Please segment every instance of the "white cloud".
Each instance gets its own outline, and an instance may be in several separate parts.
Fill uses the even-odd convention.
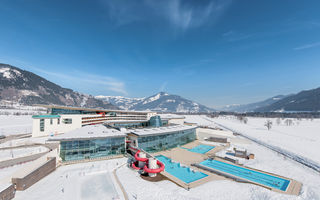
[[[81,72],[76,72],[71,75],[63,73],[58,73],[32,67],[34,68],[31,68],[38,72],[68,80],[76,82],[87,83],[92,85],[92,87],[105,87],[106,90],[116,92],[124,95],[128,95],[128,93],[125,88],[125,83],[112,77],[107,76],[103,76],[94,74],[90,74]]]
[[[159,89],[160,92],[165,92],[166,90],[166,86],[167,88],[168,82],[166,81],[164,82],[163,82]]]
[[[320,42],[316,42],[314,43],[308,44],[293,48],[295,49],[293,50],[302,50],[311,48],[320,46]]]
[[[207,23],[212,23],[216,22],[219,18],[225,11],[227,7],[231,1],[210,1],[209,3],[199,2],[197,3],[201,6],[191,6],[185,3],[187,1],[177,0],[171,0],[168,5],[169,9],[166,9],[167,13],[165,12],[172,24],[182,29],[187,29],[201,26]]]
[[[118,25],[125,25],[137,21],[149,21],[154,22],[154,20],[164,20],[174,27],[182,30],[186,30],[192,28],[201,26],[207,23],[211,24],[217,21],[219,18],[225,11],[228,6],[231,2],[231,0],[224,0],[198,1],[168,0],[149,0],[141,1],[127,0],[121,1],[117,0],[103,1],[101,0],[102,5],[106,8],[107,14],[111,20],[115,22]]]

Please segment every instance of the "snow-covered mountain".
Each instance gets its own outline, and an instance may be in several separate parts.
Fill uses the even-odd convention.
[[[255,111],[264,112],[320,112],[320,86],[319,88],[308,90],[302,91],[296,94],[288,96],[274,103],[267,106],[261,107],[255,110]]]
[[[146,98],[131,98],[119,96],[109,96],[97,95],[99,96],[95,96],[95,98],[105,101],[117,106],[122,109],[127,110],[132,110],[132,107],[138,103],[144,100]]]
[[[187,113],[208,112],[212,112],[215,110],[205,106],[177,95],[174,95],[162,92],[156,94],[149,97],[143,98],[131,98],[115,96],[96,96],[96,98],[107,101],[123,109],[128,110],[148,110],[162,112],[174,112]]]
[[[44,104],[52,104],[69,106],[86,107],[97,107],[111,109],[117,109],[117,107],[105,101],[97,99],[90,95],[82,94],[74,91],[70,89],[60,87],[60,86],[45,79],[35,74],[25,70],[22,70],[16,67],[9,65],[0,63],[0,100],[5,100],[15,102],[23,105]]]
[[[289,95],[279,95],[272,97],[263,101],[255,102],[257,103],[243,104],[236,104],[224,106],[224,107],[219,110],[225,111],[236,112],[251,112],[255,111],[260,108],[268,106],[286,97],[291,96]]]

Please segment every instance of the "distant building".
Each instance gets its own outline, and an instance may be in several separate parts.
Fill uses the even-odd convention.
[[[37,115],[33,116],[33,130],[32,137],[49,136],[48,142],[59,142],[59,147],[58,152],[62,162],[78,160],[86,160],[119,156],[124,155],[128,146],[131,152],[138,149],[142,149],[148,152],[154,152],[174,148],[180,145],[183,145],[196,140],[196,126],[177,125],[176,122],[183,123],[184,117],[178,116],[164,119],[155,113],[151,112],[124,111],[120,110],[106,110],[68,107],[62,106],[48,106],[42,106],[48,108],[48,115]]]
[[[101,124],[103,123],[115,127],[122,127],[131,128],[144,127],[148,126],[149,121],[151,117],[156,116],[155,112],[126,111],[118,110],[91,109],[87,108],[81,108],[61,106],[47,105],[38,105],[47,108],[49,114],[45,115],[33,115],[33,121],[32,136],[35,137],[54,135],[65,133],[87,125]]]

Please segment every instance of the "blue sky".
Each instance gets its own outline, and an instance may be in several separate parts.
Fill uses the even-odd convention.
[[[131,0],[66,0],[0,0],[0,62],[7,63],[38,74],[62,86],[93,95],[118,95],[132,97],[149,96],[160,91],[180,95],[211,107],[219,107],[223,105],[255,102],[275,95],[294,93],[302,90],[320,87],[320,1],[316,0],[305,1],[299,0],[267,0],[263,1],[249,0],[214,0],[210,1],[168,0],[143,0],[139,1]]]

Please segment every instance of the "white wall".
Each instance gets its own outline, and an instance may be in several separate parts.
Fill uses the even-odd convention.
[[[79,128],[81,128],[82,124],[82,119],[83,115],[60,115],[60,124],[57,124],[58,120],[57,118],[52,119],[54,123],[50,124],[50,119],[48,118],[44,118],[44,123],[45,123],[43,132],[40,131],[40,119],[33,119],[32,136],[33,137],[50,136],[48,135],[55,134],[59,134],[63,133]],[[63,123],[63,119],[67,119],[65,118],[70,118],[72,119],[72,123],[71,124],[67,124]]]

